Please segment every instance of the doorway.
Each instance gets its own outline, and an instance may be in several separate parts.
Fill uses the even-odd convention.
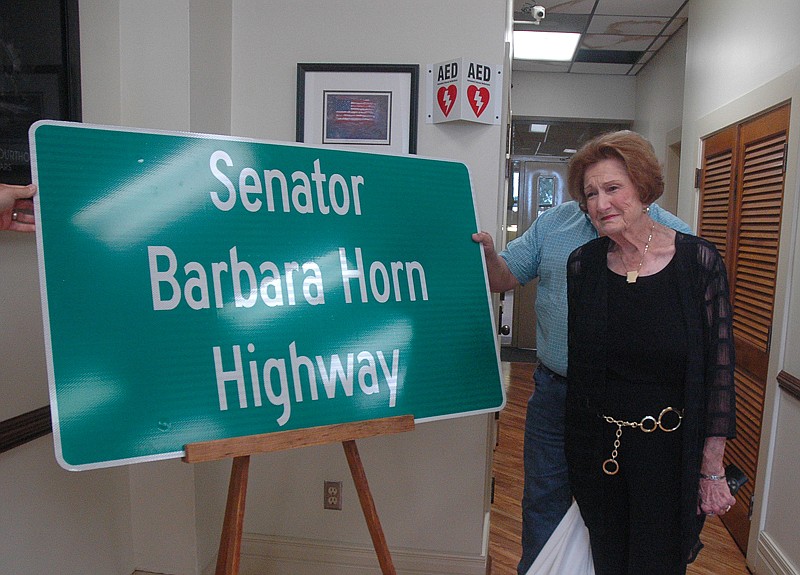
[[[509,175],[506,222],[506,235],[501,247],[524,233],[543,212],[570,200],[567,188],[567,168],[570,157],[586,142],[602,133],[631,128],[631,121],[595,121],[515,116],[512,121],[511,156]],[[508,356],[513,355],[535,359],[536,345],[536,313],[534,307],[538,280],[522,285],[501,295],[500,330],[501,350]]]
[[[510,204],[507,219],[507,241],[511,241],[528,229],[543,212],[556,206],[569,199],[566,187],[567,164],[565,159],[528,158],[519,156],[512,160],[512,183],[509,196]],[[504,293],[504,309],[511,312],[503,320],[504,331],[510,331],[504,337],[507,345],[516,350],[523,350],[534,353],[536,349],[536,313],[534,308],[538,279]]]
[[[790,107],[787,103],[728,127],[704,138],[701,177],[698,234],[715,244],[726,262],[733,310],[733,331],[736,354],[735,380],[737,400],[737,437],[726,445],[725,462],[737,464],[750,479],[737,494],[738,504],[723,516],[723,521],[745,554],[749,536],[771,342],[786,165]]]

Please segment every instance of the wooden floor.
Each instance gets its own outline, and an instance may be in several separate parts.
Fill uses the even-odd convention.
[[[521,551],[520,541],[521,525],[520,501],[522,497],[523,475],[522,453],[526,405],[532,389],[532,375],[535,364],[502,362],[508,402],[499,417],[499,431],[493,466],[494,482],[494,500],[492,505],[489,550],[491,568],[490,575],[515,575]],[[689,566],[687,575],[748,575],[745,558],[719,519],[710,517],[700,538],[706,546],[695,562]]]

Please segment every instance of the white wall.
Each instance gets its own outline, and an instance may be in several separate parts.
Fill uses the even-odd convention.
[[[0,573],[40,574],[59,573],[101,573],[113,575],[129,575],[133,568],[130,540],[128,481],[126,469],[109,469],[83,474],[72,473],[59,468],[55,460],[51,436],[46,436],[0,455],[0,491],[2,495],[2,507],[0,513]],[[0,274],[6,278],[7,268],[0,263]],[[18,354],[26,350],[14,346],[9,351]],[[5,390],[10,382],[4,379],[1,386]],[[0,250],[5,251],[6,246],[0,242]],[[2,365],[9,365],[4,355]]]
[[[190,106],[190,124],[193,132],[213,133],[229,133],[231,122],[232,0],[192,0],[189,18],[190,90],[189,96]]]
[[[793,29],[800,16],[800,4],[790,0],[778,0],[754,5],[743,0],[707,0],[689,3],[689,12],[682,134],[681,185],[677,213],[688,221],[694,221],[698,194],[693,185],[694,170],[699,164],[700,137],[792,98],[791,120],[775,310],[767,386],[754,515],[748,550],[748,561],[757,574],[800,573],[800,540],[797,536],[800,502],[793,483],[799,472],[797,434],[800,425],[800,412],[796,400],[778,388],[775,377],[781,369],[800,376],[800,334],[796,327],[800,322],[800,298],[796,295],[800,277],[797,243],[798,203],[798,169],[800,131],[800,39]]]
[[[665,193],[657,202],[663,207],[674,212],[677,205],[680,153],[681,128],[683,115],[683,99],[687,30],[687,26],[683,26],[636,76],[636,117],[633,128],[652,143],[663,169],[665,178]]]
[[[795,67],[800,53],[800,38],[796,32],[796,19],[798,4],[793,0],[773,0],[756,4],[743,0],[704,0],[691,2],[689,6],[689,38],[686,81],[687,87],[685,110],[688,117],[700,117],[749,93],[753,88],[763,85]]]
[[[257,0],[80,0],[83,112],[84,122],[220,133],[294,141],[296,63],[301,62],[419,63],[422,72],[429,63],[463,56],[499,65],[503,64],[507,9],[506,0],[465,0],[455,9],[437,0],[412,0],[399,9],[361,0],[275,2]],[[189,465],[176,461],[156,462],[121,468],[70,473],[56,467],[51,435],[0,455],[0,485],[5,503],[0,528],[0,573],[129,573],[135,568],[175,574],[197,574],[213,568],[229,467],[228,462]],[[398,571],[469,574],[485,572],[491,442],[489,415],[420,424],[414,432],[358,442],[367,474]],[[332,544],[345,564],[358,558],[373,570],[376,561],[340,445],[255,457],[251,467],[243,573],[263,571],[273,550],[297,546],[300,560],[332,559]],[[0,405],[3,419],[39,407],[48,402],[34,238],[0,235],[0,318],[3,324],[0,363],[11,377],[0,380],[4,400]],[[418,154],[464,161],[471,169],[481,227],[498,234],[504,127],[463,123],[430,125],[419,123]],[[322,485],[324,479],[343,480],[345,509],[339,513],[322,510]],[[302,573],[287,558],[270,573]],[[420,73],[420,105],[424,106],[425,79]],[[325,572],[337,572],[329,562]]]
[[[167,2],[142,2],[120,1],[120,69],[121,121],[122,125],[171,130],[185,130],[189,128],[189,61],[189,0],[171,0]]]
[[[631,120],[635,119],[636,103],[636,78],[627,76],[607,76],[587,74],[572,74],[546,73],[515,71],[512,76],[511,109],[514,116],[534,116],[558,118],[612,120]]]
[[[105,124],[120,124],[122,115],[121,79],[120,2],[104,2],[100,0],[79,0],[79,22],[81,31],[91,33],[82,33],[80,45],[83,120],[90,123]],[[87,91],[86,86],[92,87]]]
[[[653,145],[659,160],[663,162],[665,158],[665,149],[670,143],[667,136],[675,130],[681,128],[683,115],[683,101],[687,32],[687,26],[683,26],[636,76],[636,117],[633,128],[649,140]]]

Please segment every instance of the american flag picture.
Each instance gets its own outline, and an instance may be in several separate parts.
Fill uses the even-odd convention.
[[[323,136],[323,143],[382,145],[390,145],[391,141],[390,119],[391,115],[391,92],[346,92],[326,91],[324,95],[325,107]]]
[[[340,99],[336,100],[335,121],[340,122],[372,123],[375,119],[376,105],[374,101],[369,99],[360,98],[358,99]]]

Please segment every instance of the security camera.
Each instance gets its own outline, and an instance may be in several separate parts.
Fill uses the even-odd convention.
[[[535,21],[535,24],[539,24],[541,20],[545,18],[545,7],[538,5],[532,7],[531,14]]]

